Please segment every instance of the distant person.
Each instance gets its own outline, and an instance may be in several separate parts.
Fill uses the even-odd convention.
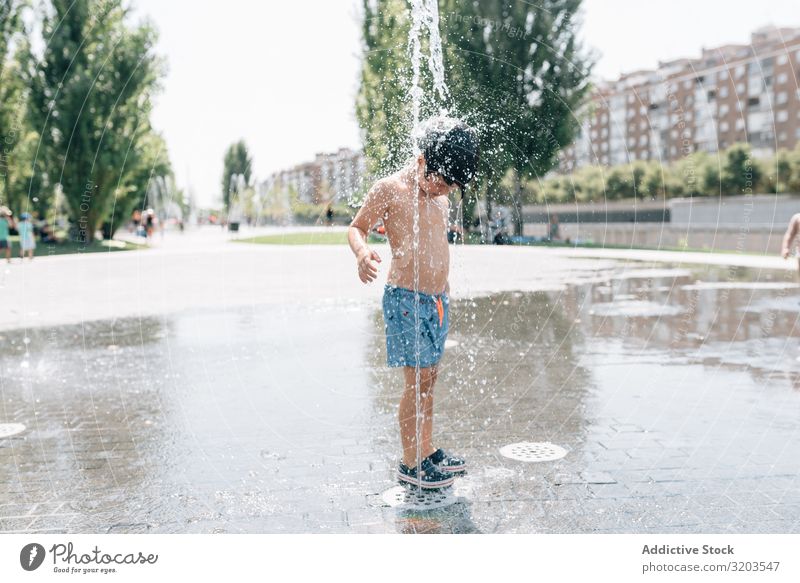
[[[792,216],[782,242],[782,247],[781,254],[784,259],[787,259],[792,252],[792,245],[797,235],[800,228],[800,213],[799,213]],[[798,271],[800,274],[800,253],[798,253],[798,248],[795,244],[794,252],[798,259]]]
[[[7,207],[0,207],[0,250],[4,250],[5,255],[8,263],[11,263],[11,251],[10,230],[15,226],[12,218],[13,214]]]
[[[0,210],[0,250],[4,250],[5,255],[8,263],[11,263],[11,252],[10,231],[14,226],[11,211],[5,207]]]
[[[147,239],[152,239],[154,233],[155,223],[155,214],[153,209],[148,209],[146,214],[145,223],[145,231]]]
[[[451,224],[448,229],[448,242],[454,244],[460,241],[463,242],[463,229],[461,225],[455,224]]]
[[[549,241],[556,241],[560,240],[559,226],[559,220],[557,214],[552,214],[549,223],[548,238]]]
[[[21,250],[21,258],[23,261],[27,252],[30,260],[33,260],[34,253],[36,246],[34,227],[29,213],[22,213],[20,216],[20,221],[17,227]]]
[[[495,215],[495,234],[493,238],[494,244],[501,245],[510,244],[511,242],[506,232],[506,223],[505,218],[502,212],[498,210]]]
[[[326,222],[327,226],[332,226],[333,222],[334,214],[332,203],[333,202],[329,202],[327,205],[326,212],[325,211],[326,217]]]
[[[349,227],[348,241],[357,260],[358,276],[363,283],[370,283],[378,277],[379,255],[367,245],[368,232],[382,218],[393,257],[383,295],[383,314],[386,336],[387,366],[402,368],[404,388],[400,401],[398,416],[402,446],[402,457],[397,472],[397,481],[424,489],[437,489],[452,485],[455,476],[466,471],[466,461],[432,446],[433,420],[433,391],[449,328],[449,246],[447,240],[450,205],[448,194],[458,187],[463,188],[474,176],[477,167],[478,143],[474,131],[458,120],[439,117],[427,122],[419,142],[421,153],[395,173],[376,182],[369,191],[363,205]],[[416,244],[413,232],[415,207],[418,211],[418,239]]]

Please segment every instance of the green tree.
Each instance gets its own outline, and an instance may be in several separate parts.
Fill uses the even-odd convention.
[[[252,159],[243,139],[229,146],[224,155],[223,172],[221,181],[223,202],[226,211],[230,211],[231,204],[233,197],[236,193],[236,187],[232,178],[238,175],[243,175],[245,185],[249,185],[252,168]]]
[[[137,152],[150,133],[151,94],[157,89],[163,66],[152,50],[157,34],[149,24],[129,25],[129,9],[123,6],[122,0],[52,0],[50,9],[44,17],[43,34],[46,44],[41,58],[31,57],[32,66],[27,76],[31,92],[31,117],[41,136],[41,153],[51,184],[61,184],[75,230],[72,236],[80,242],[92,242],[97,230],[108,218],[119,192],[130,188],[134,169],[127,161],[131,154]]]
[[[456,101],[453,108],[478,127],[481,136],[482,152],[481,172],[485,178],[487,192],[491,195],[498,177],[503,177],[508,169],[516,174],[516,188],[513,196],[515,233],[522,234],[521,190],[523,181],[544,175],[556,165],[559,151],[573,141],[579,127],[579,121],[574,113],[583,103],[590,88],[588,80],[593,63],[583,52],[577,37],[576,15],[582,0],[542,0],[534,3],[481,0],[465,3],[455,0],[439,2],[444,16],[442,32],[449,86]]]
[[[24,143],[30,140],[26,117],[27,97],[20,71],[20,52],[16,49],[25,32],[22,17],[25,4],[17,0],[0,0],[0,204],[9,206],[12,210],[19,211],[24,200],[26,171],[29,165],[25,153]]]
[[[494,0],[440,0],[441,31],[447,82],[451,97],[442,105],[432,97],[431,80],[424,67],[421,81],[426,99],[421,105],[424,116],[436,113],[441,105],[476,128],[481,139],[481,159],[477,183],[470,191],[486,196],[488,208],[496,194],[503,194],[500,185],[509,170],[514,172],[513,202],[515,209],[515,227],[518,234],[522,228],[521,200],[524,181],[544,176],[556,164],[558,151],[573,140],[579,124],[572,114],[588,94],[591,63],[582,54],[576,37],[574,17],[581,0],[544,0],[534,3],[499,3]],[[364,18],[362,30],[363,50],[361,81],[356,107],[371,171],[379,173],[394,170],[406,160],[411,150],[409,139],[410,120],[408,90],[410,67],[407,51],[409,23],[407,3],[397,0],[363,0]],[[475,201],[471,196],[463,214],[468,219]]]
[[[760,185],[762,174],[760,166],[752,159],[749,144],[735,144],[725,151],[725,162],[721,176],[721,181],[724,195],[739,195],[747,193],[751,194],[755,193]]]
[[[143,136],[139,142],[136,150],[130,152],[126,164],[127,170],[124,174],[123,185],[115,189],[115,198],[103,230],[105,236],[109,238],[123,225],[129,221],[133,211],[137,208],[142,209],[150,204],[147,198],[151,183],[155,177],[172,177],[172,170],[165,142],[161,135],[152,131]]]
[[[356,101],[356,115],[360,125],[369,173],[375,175],[387,174],[396,170],[404,163],[412,151],[409,135],[411,116],[408,95],[410,68],[407,52],[409,27],[408,6],[406,0],[362,0],[364,18],[362,22],[362,63],[360,85]]]

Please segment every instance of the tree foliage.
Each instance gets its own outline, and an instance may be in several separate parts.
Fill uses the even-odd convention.
[[[575,16],[581,0],[544,0],[533,3],[515,2],[439,0],[441,31],[449,99],[441,105],[434,100],[429,75],[421,79],[426,100],[422,105],[423,114],[438,113],[437,106],[442,105],[452,114],[463,119],[478,131],[481,142],[481,163],[477,188],[491,202],[508,170],[514,170],[518,187],[512,197],[518,208],[522,194],[519,186],[524,179],[543,176],[556,164],[559,149],[572,142],[579,125],[573,114],[588,93],[591,62],[583,54],[576,35]],[[357,116],[364,135],[365,150],[372,171],[389,171],[398,167],[410,152],[409,142],[410,118],[408,100],[409,59],[407,51],[409,22],[408,5],[400,0],[363,0],[363,56],[360,88],[356,104]],[[521,216],[518,212],[517,228],[521,228]]]
[[[235,193],[235,187],[232,181],[232,177],[239,175],[243,175],[245,185],[249,185],[252,171],[252,160],[244,139],[230,145],[224,154],[223,171],[221,182],[223,201],[226,211],[230,210],[233,197]]]
[[[18,46],[25,32],[22,15],[25,4],[17,0],[0,0],[0,204],[16,209],[21,207],[25,192],[25,179],[29,177],[29,163],[25,154],[30,151],[29,147],[31,140],[26,122],[27,96],[20,73],[20,61],[21,55]]]
[[[45,160],[50,187],[60,183],[68,206],[71,221],[78,227],[76,237],[80,242],[91,242],[97,229],[108,219],[116,201],[142,185],[137,179],[146,157],[141,154],[153,131],[150,125],[151,95],[157,89],[162,67],[153,50],[157,34],[147,22],[130,27],[128,10],[120,0],[53,0],[43,22],[43,34],[46,43],[41,57],[30,56],[31,65],[28,75],[31,97],[31,121],[41,137],[41,156]]]

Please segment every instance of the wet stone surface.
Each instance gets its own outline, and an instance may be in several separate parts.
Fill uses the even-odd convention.
[[[370,304],[339,300],[285,306],[187,311],[163,317],[91,322],[80,325],[0,332],[1,423],[24,423],[26,430],[0,440],[0,531],[77,533],[296,532],[529,532],[552,533],[625,532],[800,533],[800,441],[800,335],[797,328],[798,294],[794,272],[621,264],[560,292],[507,293],[452,302],[450,345],[441,364],[435,404],[435,444],[468,457],[472,470],[457,482],[446,503],[429,509],[387,503],[400,448],[396,420],[401,372],[386,368],[380,297]],[[531,464],[502,457],[500,447],[517,442],[550,442],[568,451],[562,459]]]

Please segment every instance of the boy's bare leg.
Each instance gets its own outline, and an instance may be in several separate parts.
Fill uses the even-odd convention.
[[[434,452],[435,450],[432,445],[433,419],[433,390],[436,383],[438,371],[437,366],[430,367],[430,387],[427,392],[426,398],[422,401],[424,404],[424,415],[422,423],[421,440],[422,444],[430,450],[424,457]]]
[[[417,406],[416,371],[414,367],[403,367],[404,389],[399,408],[399,418],[400,430],[403,452],[403,463],[409,467],[417,467]],[[432,411],[432,392],[435,375],[431,373],[431,368],[420,368],[420,397],[419,410],[422,417],[420,421],[421,430],[420,441],[420,454],[422,459],[434,453],[429,433],[426,440],[425,427],[428,415],[426,412]]]

